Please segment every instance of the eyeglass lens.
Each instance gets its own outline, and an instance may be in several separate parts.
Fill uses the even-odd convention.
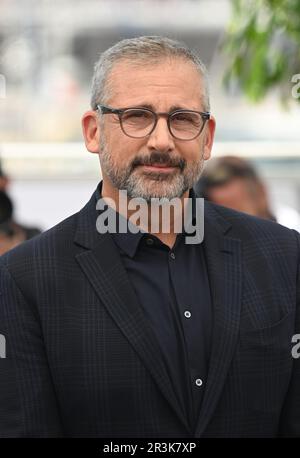
[[[156,122],[156,115],[150,111],[139,109],[128,109],[122,113],[121,118],[122,128],[127,135],[137,138],[141,138],[150,134]],[[173,136],[179,139],[187,140],[195,138],[202,130],[204,123],[202,116],[198,113],[186,111],[187,112],[174,112],[169,118],[169,127]]]

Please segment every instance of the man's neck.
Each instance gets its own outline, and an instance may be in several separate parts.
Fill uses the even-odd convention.
[[[137,223],[134,224],[147,233],[155,235],[158,238],[165,244],[171,248],[174,246],[178,232],[176,229],[180,223],[182,228],[183,226],[184,207],[186,204],[186,199],[189,195],[189,190],[187,190],[180,199],[181,204],[177,210],[168,213],[169,219],[167,226],[167,230],[165,230],[165,221],[163,221],[164,216],[162,211],[156,214],[155,221],[151,209],[151,203],[147,202],[146,212],[148,217]],[[129,220],[134,215],[136,211],[129,208],[129,203],[131,199],[128,196],[124,197],[124,193],[120,199],[120,190],[106,186],[103,182],[102,191],[102,197],[104,200],[111,199],[114,203],[116,211]],[[155,225],[156,230],[152,231]],[[142,224],[146,222],[148,224]]]

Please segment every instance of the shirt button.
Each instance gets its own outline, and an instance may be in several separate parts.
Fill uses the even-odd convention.
[[[190,318],[191,316],[191,312],[187,311],[186,312],[185,310],[184,315],[186,318]]]
[[[149,246],[154,244],[154,240],[150,238],[147,238],[146,240],[146,244],[149,245]]]
[[[172,252],[171,251],[170,256],[173,260],[174,259],[176,258],[175,254],[176,253]]]
[[[198,387],[202,386],[203,383],[201,379],[196,379],[195,383]]]

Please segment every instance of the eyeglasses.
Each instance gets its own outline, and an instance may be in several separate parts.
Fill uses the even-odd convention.
[[[210,113],[191,110],[180,109],[169,113],[162,112],[158,113],[146,108],[132,108],[116,109],[101,105],[97,105],[97,109],[103,114],[114,114],[118,116],[121,128],[124,134],[133,138],[143,138],[151,135],[157,124],[159,116],[163,116],[167,118],[167,123],[169,131],[173,137],[179,140],[188,141],[193,140],[200,135],[205,125],[206,121],[210,119]]]

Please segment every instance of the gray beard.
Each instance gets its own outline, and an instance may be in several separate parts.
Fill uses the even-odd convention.
[[[193,187],[200,177],[204,166],[203,154],[201,154],[199,160],[185,165],[182,170],[178,167],[175,173],[166,175],[163,173],[141,173],[137,168],[130,165],[122,168],[118,168],[113,159],[104,142],[102,142],[99,155],[102,170],[109,178],[113,186],[119,190],[126,190],[129,198],[142,198],[148,202],[153,198],[163,198],[170,200],[176,197],[182,197],[185,192]]]

